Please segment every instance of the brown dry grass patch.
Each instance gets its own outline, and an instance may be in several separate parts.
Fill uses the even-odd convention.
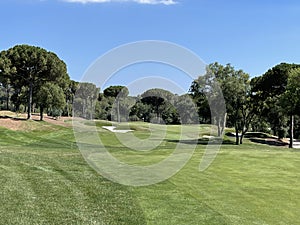
[[[39,121],[40,118],[38,114],[33,114],[32,116],[32,120],[26,120],[27,115],[25,114],[18,114],[13,112],[7,111],[0,111],[0,127],[4,127],[11,130],[18,131],[22,131],[43,130],[52,130],[56,128],[53,125],[68,127],[72,127],[72,122],[71,124],[72,118],[70,117],[61,117],[56,119],[45,115],[44,118],[44,122]]]

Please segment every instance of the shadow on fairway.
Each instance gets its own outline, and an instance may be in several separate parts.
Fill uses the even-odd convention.
[[[29,119],[25,118],[11,116],[7,116],[7,115],[5,116],[0,116],[0,119],[8,119],[16,121],[26,121]],[[39,119],[33,118],[30,120],[38,122],[44,122],[44,120],[42,121]],[[57,120],[56,118],[52,117],[52,118],[49,116],[47,116],[47,119],[52,120]],[[32,114],[34,116],[38,116],[40,115]],[[45,119],[45,116],[44,117]]]
[[[221,145],[219,144],[231,145],[235,144],[235,142],[230,140],[226,140],[216,139],[209,140],[208,138],[199,138],[201,139],[187,140],[169,140],[171,139],[166,140],[166,141],[174,143],[179,143],[195,145],[195,144],[202,145],[209,145],[207,144],[214,145]]]
[[[250,141],[256,143],[268,145],[272,146],[276,146],[283,147],[288,146],[288,143],[286,143],[277,139],[270,139],[272,138],[265,139],[253,138],[249,138]]]
[[[27,119],[23,118],[18,118],[9,116],[5,115],[7,116],[0,116],[0,119],[6,119],[17,120],[24,121]]]

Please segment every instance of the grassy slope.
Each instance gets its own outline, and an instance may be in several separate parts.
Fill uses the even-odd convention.
[[[28,132],[14,132],[0,127],[0,214],[0,224],[157,224],[299,224],[300,204],[300,152],[281,148],[276,148],[247,142],[242,146],[224,145],[213,164],[204,172],[199,172],[198,168],[205,146],[199,144],[192,159],[180,172],[170,179],[159,184],[141,188],[126,187],[112,183],[103,178],[87,166],[76,147],[71,129],[53,126],[53,129]],[[113,134],[105,130],[100,129],[100,136],[104,142],[109,143],[111,153],[122,160],[135,164],[150,164],[161,160],[171,153],[176,143],[169,140],[178,140],[178,126],[169,126],[168,131],[168,136],[157,150],[150,152],[134,152],[122,147]],[[136,135],[145,139],[149,134],[147,128],[143,123],[136,123],[132,125]],[[204,126],[202,132],[207,133]]]
[[[41,130],[33,132],[10,131],[0,127],[0,215],[0,224],[145,224],[143,213],[133,197],[131,192],[125,187],[110,182],[98,175],[97,173],[87,166],[76,147],[71,129],[56,126],[52,131]]]

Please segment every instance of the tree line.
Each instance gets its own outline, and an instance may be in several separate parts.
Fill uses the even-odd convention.
[[[192,82],[189,92],[180,96],[163,89],[151,89],[138,96],[130,96],[127,88],[123,86],[111,86],[102,91],[95,84],[72,81],[69,77],[66,64],[54,53],[38,47],[26,45],[17,45],[0,53],[0,98],[1,108],[18,112],[27,112],[27,119],[31,119],[32,112],[39,112],[41,121],[45,112],[49,115],[56,116],[69,116],[73,115],[89,119],[97,119],[112,120],[120,122],[125,121],[140,121],[156,123],[179,124],[212,123],[217,125],[219,136],[223,133],[225,127],[233,127],[235,130],[236,144],[242,144],[245,134],[249,131],[260,131],[274,134],[280,138],[290,136],[290,147],[293,147],[293,138],[300,135],[299,113],[300,105],[300,65],[284,63],[278,64],[259,77],[250,78],[249,74],[241,70],[236,70],[231,64],[223,65],[216,62],[207,66],[205,74],[200,76]]]
[[[242,144],[244,135],[249,131],[260,131],[273,134],[281,138],[288,136],[290,137],[290,147],[292,147],[294,137],[299,137],[300,133],[299,122],[295,123],[295,119],[299,121],[300,108],[300,65],[296,64],[281,63],[268,70],[264,75],[250,79],[250,75],[241,70],[236,70],[229,64],[224,66],[217,63],[212,63],[207,68],[205,76],[201,76],[192,83],[190,93],[197,104],[199,111],[199,116],[204,123],[211,123],[210,113],[206,96],[213,95],[212,86],[216,83],[220,86],[225,102],[226,108],[226,112],[220,114],[218,120],[222,121],[221,125],[235,128],[236,144]]]

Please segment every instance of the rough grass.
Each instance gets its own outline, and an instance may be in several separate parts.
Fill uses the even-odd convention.
[[[76,145],[71,128],[47,124],[53,128],[44,130],[20,131],[13,131],[0,127],[0,224],[136,224],[243,224],[300,224],[300,151],[278,147],[274,147],[250,142],[246,139],[242,146],[235,146],[230,144],[234,138],[226,137],[226,141],[212,165],[205,172],[198,172],[199,164],[206,146],[202,142],[198,145],[192,158],[183,169],[173,177],[161,183],[145,187],[128,187],[117,184],[105,179],[89,167],[82,157]],[[171,154],[179,139],[180,126],[167,126],[167,135],[159,146],[154,150],[149,152],[133,151],[123,146],[114,134],[100,127],[105,122],[99,122],[99,136],[107,145],[110,152],[116,157],[126,162],[139,165],[148,165],[159,161]],[[134,136],[143,138],[149,137],[149,125],[142,123],[132,123],[130,127],[135,127]],[[199,140],[203,134],[209,134],[209,126],[201,126]],[[159,130],[163,128],[158,125],[151,128]],[[190,126],[190,133],[195,129]],[[183,138],[188,140],[190,135]],[[185,148],[189,147],[188,141]]]

